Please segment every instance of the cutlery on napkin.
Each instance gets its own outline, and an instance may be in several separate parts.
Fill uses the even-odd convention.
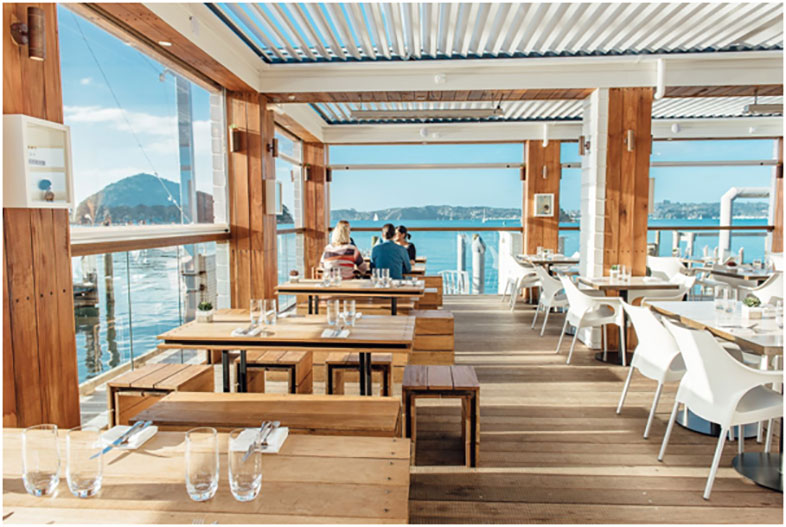
[[[106,454],[114,448],[119,447],[124,444],[130,444],[133,438],[136,437],[140,434],[152,424],[152,421],[139,421],[132,426],[116,439],[99,452],[93,455],[90,459],[94,459],[100,455]]]

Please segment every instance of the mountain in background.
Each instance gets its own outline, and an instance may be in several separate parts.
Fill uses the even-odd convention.
[[[655,219],[718,219],[720,215],[720,206],[719,202],[691,203],[672,202],[668,200],[655,203],[651,216]],[[734,218],[768,218],[769,202],[765,201],[736,201],[731,208]]]
[[[358,211],[354,209],[340,209],[331,211],[331,221],[345,220],[350,221],[373,221],[375,214],[380,221],[421,220],[451,221],[464,220],[471,220],[475,221],[484,219],[491,220],[510,220],[521,221],[521,208],[469,207],[442,205],[430,205],[417,207],[397,207],[372,211]],[[571,221],[571,217],[564,211],[560,209],[560,221]]]
[[[97,225],[106,223],[113,225],[140,224],[177,224],[181,222],[181,211],[169,198],[180,199],[180,187],[178,183],[146,173],[140,173],[112,183],[80,202],[75,211],[74,223],[82,225]],[[214,219],[212,195],[201,191],[197,191],[197,223],[212,223]],[[288,209],[284,206],[284,213],[277,217],[277,223],[292,223],[293,221]]]

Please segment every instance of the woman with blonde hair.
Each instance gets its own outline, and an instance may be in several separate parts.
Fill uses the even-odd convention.
[[[324,273],[328,273],[330,269],[336,268],[340,269],[342,279],[353,279],[356,266],[362,275],[366,270],[366,265],[360,252],[356,246],[352,243],[350,233],[350,226],[349,222],[342,220],[337,223],[331,234],[331,243],[324,248],[321,260],[321,265]]]

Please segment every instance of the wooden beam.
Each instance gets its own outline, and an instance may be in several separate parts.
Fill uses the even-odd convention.
[[[71,243],[71,256],[80,256],[139,250],[164,247],[168,247],[201,243],[225,241],[230,239],[230,232],[224,232],[222,233],[200,234],[182,235],[128,240],[82,243]]]
[[[325,145],[321,143],[303,143],[303,160],[306,167],[306,180],[303,185],[303,204],[305,215],[304,225],[305,229],[305,275],[311,278],[313,270],[317,267],[323,249],[327,242],[328,228],[326,218],[326,198],[327,184],[325,178],[326,152]]]

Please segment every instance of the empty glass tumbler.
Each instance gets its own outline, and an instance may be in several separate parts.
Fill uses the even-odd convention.
[[[24,487],[28,493],[34,496],[50,496],[56,491],[59,481],[60,460],[58,446],[57,426],[52,424],[42,424],[25,429],[22,433],[22,463]]]
[[[269,325],[275,325],[277,322],[277,300],[274,298],[263,300],[263,320],[264,324]]]
[[[258,325],[261,321],[260,319],[263,311],[263,305],[264,301],[260,299],[250,299],[250,324],[254,325],[254,326]]]
[[[351,327],[354,326],[356,314],[356,301],[353,299],[348,299],[343,301],[343,312],[342,314],[345,321],[346,325]]]
[[[254,499],[258,494],[261,488],[262,478],[262,453],[256,450],[246,457],[248,444],[239,440],[241,434],[249,432],[245,429],[235,429],[230,432],[228,457],[229,467],[229,479],[231,494],[239,501],[249,501]]]
[[[93,428],[76,428],[68,431],[66,439],[67,459],[66,476],[69,489],[77,498],[88,498],[94,496],[100,491],[102,483],[103,457],[101,453],[103,446],[100,440],[101,431]]]
[[[327,300],[327,321],[328,325],[332,327],[337,325],[339,316],[339,300]]]
[[[205,501],[211,499],[215,494],[218,487],[219,475],[219,455],[217,431],[210,427],[202,427],[189,430],[186,434],[186,451],[185,455],[186,487],[189,497],[195,501]]]

